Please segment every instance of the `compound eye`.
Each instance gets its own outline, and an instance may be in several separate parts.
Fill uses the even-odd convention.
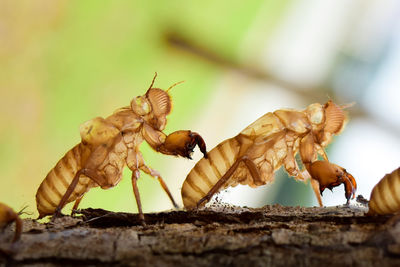
[[[324,116],[323,108],[321,104],[316,103],[311,105],[310,105],[307,110],[308,112],[309,118],[312,124],[320,124],[323,122]]]
[[[320,112],[312,114],[311,118],[311,122],[314,124],[320,124],[322,122],[323,116],[321,111],[321,113]]]
[[[147,99],[148,99],[150,104],[151,104],[154,114],[158,117],[159,116],[165,116],[169,114],[171,110],[172,106],[171,99],[167,92],[157,88],[150,88],[146,94]]]
[[[151,106],[145,97],[139,96],[138,96],[131,101],[131,107],[134,112],[139,115],[145,115],[151,112]]]

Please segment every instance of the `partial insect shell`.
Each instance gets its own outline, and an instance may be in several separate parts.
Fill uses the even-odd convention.
[[[396,213],[400,211],[400,167],[391,173],[386,175],[376,184],[371,193],[369,204],[369,210],[367,215],[380,215],[391,214]]]

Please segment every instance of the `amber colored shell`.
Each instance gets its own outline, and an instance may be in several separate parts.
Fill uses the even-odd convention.
[[[43,218],[44,216],[53,214],[61,199],[67,190],[77,172],[81,167],[82,144],[78,144],[66,153],[64,157],[60,159],[54,168],[50,171],[37,190],[36,199],[37,207],[39,214],[39,218]],[[82,177],[67,202],[68,203],[74,201],[88,191],[92,187],[96,186],[88,177]]]
[[[386,175],[376,184],[371,193],[369,204],[369,210],[368,215],[373,215],[380,214],[378,215],[391,214],[400,211],[400,167],[391,173]]]
[[[188,174],[182,186],[181,194],[185,208],[192,209],[205,204],[204,199],[210,192],[216,193],[226,188],[240,184],[255,187],[271,183],[274,179],[274,173],[283,165],[286,170],[290,169],[293,176],[299,177],[300,171],[294,171],[297,167],[294,158],[299,149],[300,140],[312,131],[312,123],[307,116],[307,109],[303,111],[285,109],[267,113],[247,127],[236,136],[220,143],[208,153],[208,158],[201,159]],[[330,101],[324,105],[324,116],[325,124],[319,133],[325,141],[319,145],[321,151],[332,139],[332,135],[340,131],[346,118],[340,106]],[[243,157],[251,161],[257,170],[258,176],[252,175],[245,163],[241,162],[223,185],[215,192],[213,188],[236,162]],[[316,150],[313,137],[311,141],[312,147],[306,151],[309,155],[302,157],[312,160],[316,160]],[[322,105],[317,103],[310,106]]]
[[[162,132],[166,123],[166,117],[171,111],[171,100],[168,92],[175,84],[166,91],[156,88],[152,88],[156,75],[145,95],[133,99],[131,107],[120,108],[112,115],[106,118],[97,117],[82,124],[80,128],[81,142],[66,153],[49,172],[38,188],[36,195],[36,203],[40,218],[60,212],[57,208],[61,209],[68,203],[76,200],[74,208],[78,206],[83,195],[91,188],[99,186],[104,190],[118,184],[122,176],[122,170],[127,165],[137,175],[139,169],[153,176],[154,171],[144,164],[139,148],[140,144],[145,140],[155,151],[170,155],[186,155],[178,149],[189,150],[185,142],[174,143],[169,147],[163,146],[167,136]],[[205,153],[205,145],[201,137],[188,135],[190,142],[193,138],[199,145],[201,144]],[[162,186],[167,193],[174,205],[176,205],[168,189],[161,178],[157,176]],[[141,212],[140,199],[138,199],[139,214]]]
[[[22,232],[22,221],[17,213],[11,209],[11,208],[6,205],[2,203],[0,203],[0,230],[1,230],[9,224],[15,221],[15,233],[12,242],[15,242],[19,240]]]

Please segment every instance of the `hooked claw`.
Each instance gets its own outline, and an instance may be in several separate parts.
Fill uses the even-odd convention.
[[[191,139],[192,137],[191,145],[193,148],[192,147],[191,152],[193,152],[193,150],[196,144],[197,144],[200,150],[203,154],[204,158],[206,158],[208,157],[206,149],[206,145],[203,139],[198,133],[194,132],[190,133],[190,135]]]
[[[345,187],[345,196],[347,201],[346,204],[349,204],[350,198],[354,199],[357,186],[356,182],[353,176],[349,173],[343,168],[335,164],[331,163],[327,161],[315,161],[309,165],[307,169],[310,173],[311,177],[319,182],[320,190],[321,195],[326,188],[331,189],[343,183]]]
[[[204,156],[204,158],[208,158],[207,157],[206,145],[203,139],[199,134],[195,132],[191,132],[190,130],[181,130],[172,133],[166,137],[166,139],[163,145],[163,152],[170,154],[177,155],[191,159],[191,155],[193,152],[196,145],[197,145]]]
[[[347,203],[345,204],[349,204],[350,198],[354,199],[355,198],[355,194],[357,187],[357,185],[354,177],[349,173],[348,174],[345,170],[344,182],[345,188],[345,196],[347,200]]]

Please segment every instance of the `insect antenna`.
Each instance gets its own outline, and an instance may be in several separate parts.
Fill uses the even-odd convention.
[[[336,105],[339,106],[342,110],[345,109],[352,107],[357,103],[353,101],[353,102],[348,103],[340,105]],[[327,97],[329,101],[332,101],[332,99],[329,94],[326,94]]]
[[[341,105],[338,106],[342,109],[346,109],[354,106],[355,104],[356,106],[356,102],[353,101],[353,102],[348,103]]]
[[[181,81],[179,82],[178,82],[170,86],[166,91],[168,93],[170,89],[171,89],[177,85],[181,84],[182,83],[186,81]]]
[[[155,72],[155,75],[149,88],[150,90],[152,88],[154,83],[157,76],[157,72]]]

